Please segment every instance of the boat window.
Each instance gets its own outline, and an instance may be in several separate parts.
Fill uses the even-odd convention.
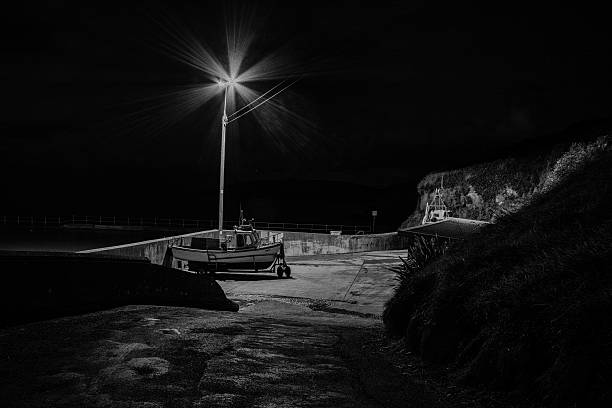
[[[236,237],[236,247],[239,248],[243,247],[245,245],[244,240],[244,236],[241,234],[237,234]]]
[[[251,235],[245,235],[245,242],[246,246],[250,246],[254,243],[253,242]]]

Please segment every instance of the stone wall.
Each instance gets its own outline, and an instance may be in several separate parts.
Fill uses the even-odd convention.
[[[140,257],[149,259],[153,264],[177,267],[176,260],[169,259],[168,248],[172,245],[190,246],[192,237],[207,237],[211,238],[219,236],[216,230],[204,231],[150,240],[121,245],[80,251],[79,253],[95,253],[110,254],[129,257]]]
[[[411,238],[399,235],[395,232],[381,234],[359,235],[337,235],[313,233],[284,231],[260,231],[261,236],[265,239],[271,235],[282,236],[285,247],[285,255],[290,256],[317,255],[373,251],[403,249],[407,247]]]

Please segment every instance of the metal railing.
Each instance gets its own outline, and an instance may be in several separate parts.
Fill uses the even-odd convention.
[[[329,233],[332,231],[340,231],[344,234],[365,234],[370,233],[370,227],[362,225],[327,224],[299,223],[289,223],[267,222],[254,221],[253,225],[256,229],[265,230],[292,231],[298,231],[318,233]]]
[[[140,227],[154,229],[192,230],[213,229],[218,228],[218,220],[193,219],[164,216],[116,216],[82,215],[5,215],[0,217],[0,224],[6,226],[43,227],[53,228],[53,227],[86,225],[95,226]],[[370,226],[362,225],[296,223],[254,221],[253,226],[258,230],[297,231],[319,233],[329,233],[333,231],[340,231],[344,234],[366,234],[370,232]],[[224,229],[231,229],[239,223],[236,219],[224,222]]]

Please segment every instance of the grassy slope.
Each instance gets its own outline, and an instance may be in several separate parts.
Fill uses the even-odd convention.
[[[392,334],[404,336],[409,348],[427,360],[450,364],[452,377],[458,381],[507,391],[510,397],[544,406],[612,406],[612,395],[608,385],[612,382],[612,211],[612,152],[608,151],[518,212],[503,218],[470,240],[454,246],[441,258],[419,272],[406,284],[401,287],[387,305],[384,317],[387,328]]]

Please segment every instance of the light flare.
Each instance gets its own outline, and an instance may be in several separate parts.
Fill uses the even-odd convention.
[[[145,132],[158,133],[177,123],[212,100],[223,102],[221,97],[227,90],[227,113],[229,122],[243,116],[252,118],[268,136],[273,145],[284,151],[291,148],[300,149],[305,148],[309,136],[318,131],[315,125],[290,109],[287,103],[266,99],[272,97],[277,99],[278,91],[285,92],[286,87],[298,78],[299,66],[288,62],[280,49],[257,60],[246,56],[256,38],[252,14],[244,13],[230,21],[226,20],[225,35],[225,50],[227,54],[223,59],[217,55],[188,30],[185,25],[167,18],[156,21],[162,28],[165,35],[158,44],[160,51],[178,61],[202,73],[209,82],[191,85],[167,92],[145,100],[135,101],[142,106],[129,117],[133,127],[146,127]],[[258,82],[268,82],[272,84],[266,92],[260,92],[253,87]],[[283,98],[284,102],[291,102],[291,98]],[[246,61],[256,61],[246,66]],[[237,123],[230,124],[235,128]]]

